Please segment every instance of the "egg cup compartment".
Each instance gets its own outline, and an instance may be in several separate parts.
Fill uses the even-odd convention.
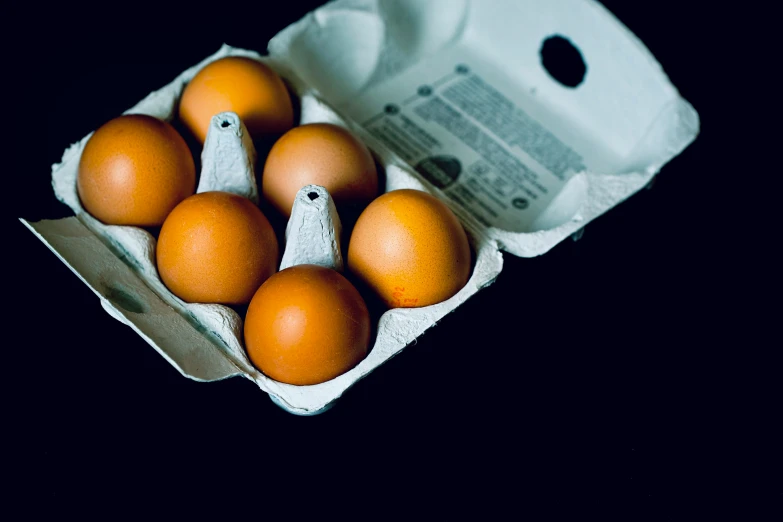
[[[662,166],[686,147],[698,134],[698,115],[671,85],[655,59],[631,33],[593,0],[428,0],[337,0],[317,9],[279,33],[269,44],[270,56],[225,46],[125,113],[145,113],[171,122],[184,87],[205,64],[224,56],[244,56],[265,62],[283,77],[299,100],[300,123],[327,122],[347,127],[369,147],[384,170],[384,192],[402,188],[420,189],[439,197],[456,213],[468,235],[475,263],[468,283],[452,298],[428,307],[386,310],[377,321],[375,342],[365,359],[348,372],[318,385],[294,386],[271,380],[251,365],[242,346],[242,318],[232,309],[219,305],[186,304],[171,294],[158,278],[154,256],[155,238],[143,229],[102,225],[82,210],[76,191],[76,174],[80,155],[89,135],[66,150],[61,163],[53,167],[53,187],[58,198],[71,207],[77,217],[25,224],[99,296],[108,313],[132,327],[185,376],[205,382],[240,375],[253,380],[275,403],[293,414],[310,415],[327,410],[350,386],[397,353],[483,287],[492,283],[503,268],[502,249],[519,256],[540,255],[649,183]],[[239,122],[234,122],[235,137],[221,134],[222,154],[202,157],[200,189],[227,189],[254,198],[251,151]],[[487,191],[487,173],[495,170],[496,197],[511,178],[497,173],[521,160],[533,174],[510,183],[520,195],[540,181],[539,202],[506,200],[506,206],[527,213],[525,219],[489,218],[474,204],[480,191]],[[586,63],[584,77],[574,86],[565,85],[547,70],[542,60],[543,46],[554,37],[572,44]],[[329,253],[339,221],[319,209],[327,234],[321,237],[321,252],[306,252],[307,234],[292,234],[283,256],[285,266],[320,257],[338,266],[338,252]],[[542,140],[552,153],[547,160],[525,141],[517,151],[501,134],[521,129],[536,130],[531,140]],[[415,154],[389,137],[395,131],[395,140],[416,138],[429,143]],[[503,125],[475,113],[478,100],[495,107],[493,114]],[[470,142],[463,129],[487,142],[484,149]],[[221,176],[220,160],[232,165],[229,177]],[[453,175],[450,155],[460,163],[461,171]],[[259,149],[258,170],[267,151]],[[273,225],[276,218],[261,204]],[[474,105],[465,93],[472,89]],[[444,109],[452,117],[444,124]]]

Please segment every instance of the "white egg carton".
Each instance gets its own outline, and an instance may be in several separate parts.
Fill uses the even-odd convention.
[[[132,227],[102,225],[83,210],[76,192],[77,163],[90,134],[68,148],[52,172],[55,194],[74,211],[74,217],[25,224],[98,295],[107,313],[130,326],[186,377],[205,382],[241,375],[252,380],[281,407],[294,414],[309,415],[327,410],[350,386],[397,353],[482,288],[492,283],[503,268],[502,250],[523,257],[540,255],[649,183],[662,166],[679,153],[698,135],[698,114],[678,93],[648,50],[601,5],[591,0],[336,0],[312,12],[279,33],[269,44],[269,57],[224,45],[218,52],[180,74],[173,82],[151,94],[125,113],[143,113],[172,121],[185,84],[207,63],[223,56],[240,55],[264,61],[288,80],[301,101],[301,123],[330,122],[347,127],[367,143],[385,169],[386,191],[407,187],[428,191],[445,201],[461,220],[471,241],[475,263],[469,283],[448,301],[422,308],[389,310],[381,316],[373,346],[365,359],[353,369],[325,383],[308,386],[287,385],[268,378],[251,365],[242,346],[242,317],[226,306],[183,303],[165,288],[155,270],[155,240],[147,231]],[[202,171],[198,190],[228,190],[258,200],[253,168],[255,152],[241,121],[231,112],[213,118],[202,156]],[[281,268],[311,261],[341,269],[340,223],[328,194],[318,187],[307,187],[320,195],[313,201],[300,191],[289,224]],[[543,42],[554,35],[565,37],[580,50],[588,71],[579,85],[570,88],[553,79],[542,64],[540,52]]]

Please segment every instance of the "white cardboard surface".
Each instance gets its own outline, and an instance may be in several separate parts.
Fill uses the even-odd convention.
[[[591,0],[443,0],[432,1],[338,0],[317,9],[273,38],[269,45],[270,55],[303,84],[309,85],[341,113],[362,125],[366,142],[394,150],[394,162],[414,167],[424,159],[446,155],[461,161],[462,173],[450,187],[431,189],[452,206],[466,225],[473,226],[515,256],[539,256],[598,216],[645,186],[666,162],[683,150],[697,136],[699,124],[697,112],[679,95],[649,51],[599,3]],[[546,37],[564,36],[580,50],[588,69],[583,82],[576,89],[561,85],[543,68],[539,51]],[[509,143],[509,130],[513,139],[524,133],[524,139]],[[425,96],[418,94],[420,87],[429,88]],[[467,105],[465,91],[474,95]],[[385,113],[392,104],[396,113]]]
[[[323,6],[281,32],[269,43],[270,57],[225,46],[126,112],[143,113],[171,121],[184,85],[208,62],[226,55],[241,55],[265,61],[290,81],[301,100],[301,123],[325,121],[348,127],[366,142],[386,169],[386,191],[405,187],[432,192],[449,204],[465,225],[476,258],[469,284],[449,300],[426,308],[389,310],[380,318],[376,341],[366,359],[350,371],[326,383],[310,386],[286,385],[267,378],[249,363],[242,345],[242,320],[232,309],[223,306],[186,304],[171,294],[159,280],[154,263],[155,239],[146,231],[132,227],[104,226],[82,210],[75,185],[79,157],[89,135],[66,150],[61,163],[53,166],[53,187],[58,198],[72,208],[77,217],[27,224],[99,297],[108,313],[132,327],[184,375],[199,380],[214,380],[239,374],[254,381],[281,406],[297,415],[321,412],[354,383],[390,358],[480,289],[493,282],[503,267],[500,248],[521,256],[540,255],[585,224],[643,187],[661,167],[696,137],[699,119],[691,106],[679,96],[649,52],[599,4],[589,0],[487,0],[479,3],[466,0],[339,0]],[[392,101],[403,101],[416,93],[414,87],[442,76],[457,62],[465,62],[477,77],[584,159],[584,168],[553,180],[532,157],[501,144],[509,154],[528,164],[548,190],[521,225],[504,218],[490,224],[447,190],[436,188],[362,119]],[[254,150],[241,121],[231,112],[215,116],[202,155],[202,176],[198,190],[229,190],[253,199],[258,197],[253,170]],[[313,261],[341,266],[339,219],[326,191],[315,200],[297,200],[288,230],[283,266]],[[588,75],[580,88],[568,90],[550,80],[534,54],[544,36],[560,32],[577,42],[588,63]],[[448,133],[434,125],[426,130],[442,139],[445,152],[468,158],[467,142],[448,138]],[[491,137],[493,130],[478,121],[471,122]],[[437,85],[433,96],[444,98]],[[429,101],[414,99],[412,106]]]

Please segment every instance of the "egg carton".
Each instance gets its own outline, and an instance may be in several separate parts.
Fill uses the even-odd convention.
[[[394,0],[337,0],[318,8],[277,34],[269,43],[269,56],[226,45],[126,112],[148,114],[171,122],[184,87],[205,64],[225,56],[243,56],[265,62],[289,82],[301,105],[300,123],[327,122],[347,127],[369,146],[385,173],[385,192],[406,187],[426,191],[443,200],[458,216],[468,234],[475,260],[469,283],[449,300],[428,307],[387,310],[379,319],[376,338],[366,358],[350,371],[318,385],[296,386],[273,381],[251,365],[242,345],[242,319],[233,309],[219,305],[185,303],[165,289],[155,269],[155,237],[136,227],[102,225],[82,209],[76,190],[77,163],[90,134],[68,148],[52,172],[55,195],[73,210],[75,217],[24,223],[98,295],[106,312],[131,327],[186,377],[205,382],[241,375],[254,381],[277,404],[293,414],[312,415],[329,409],[344,392],[497,277],[503,266],[502,251],[525,257],[541,255],[569,236],[576,237],[586,224],[650,183],[657,172],[697,137],[699,125],[697,112],[682,98],[644,45],[604,8],[593,0]],[[241,121],[233,112],[214,116],[202,154],[202,170],[198,190],[228,190],[258,201],[254,165],[263,165]],[[341,270],[340,221],[328,192],[313,186],[299,192],[288,224],[281,268],[308,261]],[[547,45],[582,64],[582,77],[572,84],[546,68]]]

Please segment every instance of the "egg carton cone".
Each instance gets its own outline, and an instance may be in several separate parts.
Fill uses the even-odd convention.
[[[340,244],[341,222],[332,198],[325,188],[317,185],[307,185],[297,192],[285,233],[286,243],[280,267],[280,271],[293,265],[313,264],[333,269],[343,273],[344,264]]]
[[[462,221],[473,251],[473,268],[468,284],[448,300],[428,307],[387,310],[378,320],[376,337],[366,358],[348,372],[318,385],[296,386],[271,380],[251,365],[242,345],[242,318],[227,306],[186,304],[166,290],[155,270],[155,238],[139,228],[102,225],[81,208],[76,190],[77,164],[89,135],[67,149],[51,174],[56,196],[73,210],[74,217],[24,223],[96,293],[107,312],[132,328],[186,377],[207,382],[238,375],[254,381],[277,404],[293,414],[310,415],[326,411],[342,394],[495,279],[503,268],[503,251],[519,256],[540,256],[568,237],[578,238],[585,225],[647,185],[662,168],[699,134],[698,114],[669,81],[662,68],[644,45],[600,4],[591,0],[399,0],[337,0],[313,11],[269,41],[269,57],[226,45],[126,111],[172,120],[185,85],[207,63],[225,56],[244,56],[264,62],[286,79],[301,102],[301,123],[328,122],[346,127],[369,146],[385,174],[384,192],[406,187],[426,191],[443,200]],[[282,267],[308,262],[341,267],[340,222],[329,196],[317,187],[299,193],[287,228]],[[205,143],[200,190],[228,190],[250,198],[259,197],[253,169],[258,162],[241,122],[230,115],[214,118]],[[570,86],[555,78],[543,62],[544,48],[552,42],[572,47],[585,69],[580,81]]]
[[[255,169],[257,158],[255,147],[248,131],[244,124],[236,113],[227,110],[212,117],[202,152],[202,168],[197,193],[219,190],[236,194],[245,197],[258,204],[259,198]]]

